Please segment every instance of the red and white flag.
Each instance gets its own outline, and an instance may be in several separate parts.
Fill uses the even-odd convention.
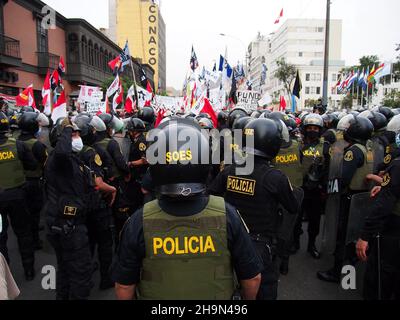
[[[54,105],[52,112],[51,118],[54,123],[60,118],[62,118],[67,117],[67,113],[66,106],[67,108],[66,102],[65,91],[62,91],[61,95],[59,96],[57,101]]]
[[[113,110],[115,113],[118,106],[123,103],[123,91],[122,82],[120,82],[119,87],[116,94],[115,95],[113,101]]]
[[[58,72],[60,76],[63,76],[64,75],[66,70],[65,69],[65,64],[62,56],[61,55],[58,68]]]
[[[51,113],[51,84],[50,79],[51,75],[49,71],[48,71],[46,76],[42,90],[42,105],[44,106],[44,110],[43,113],[47,115],[50,115]]]
[[[106,96],[109,97],[111,97],[119,88],[120,84],[120,80],[118,74],[115,79],[108,89],[107,90]]]
[[[24,107],[25,106],[29,106],[35,108],[33,109],[37,109],[36,106],[35,100],[34,99],[33,84],[32,84],[29,86],[21,93],[16,97],[16,106]]]
[[[280,22],[280,20],[283,16],[283,8],[282,8],[278,18],[275,20],[274,24],[279,24]]]
[[[202,113],[205,113],[209,115],[213,123],[215,128],[218,126],[218,119],[213,107],[212,106],[209,100],[207,99],[205,94],[203,94],[197,101],[196,103],[191,110],[191,112],[197,116],[198,115]]]
[[[127,95],[125,103],[125,111],[128,113],[133,113],[133,110],[136,109],[136,102],[134,90],[134,86],[132,85],[129,89]]]

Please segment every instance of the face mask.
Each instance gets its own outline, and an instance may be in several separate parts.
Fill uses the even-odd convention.
[[[72,151],[76,153],[80,152],[83,148],[83,142],[81,138],[80,137],[78,138],[74,138],[72,141]]]
[[[315,140],[319,138],[320,136],[319,132],[311,131],[307,131],[306,133],[306,137],[312,140]]]
[[[396,135],[396,144],[399,149],[400,147],[400,133]]]
[[[42,131],[42,129],[40,126],[39,129],[35,134],[34,136],[37,138],[38,137],[39,137]]]

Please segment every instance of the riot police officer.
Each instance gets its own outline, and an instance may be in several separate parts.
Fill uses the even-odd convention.
[[[235,206],[239,211],[248,227],[254,246],[262,259],[264,266],[261,285],[258,294],[258,299],[262,300],[266,299],[273,300],[277,298],[277,291],[279,274],[275,250],[279,216],[277,207],[281,205],[291,214],[297,214],[299,206],[298,202],[294,195],[292,187],[287,177],[280,171],[273,168],[270,162],[278,155],[282,142],[282,134],[277,123],[269,119],[257,119],[249,123],[244,130],[245,135],[254,139],[254,147],[246,144],[245,151],[249,159],[254,159],[254,171],[250,174],[242,175],[237,170],[241,168],[236,164],[226,167],[219,175],[211,186],[209,192],[218,195],[224,195],[225,200]]]
[[[400,179],[400,158],[396,157],[391,163],[389,167],[383,176],[381,186],[374,188],[371,193],[371,197],[375,198],[366,216],[364,226],[361,232],[361,236],[356,247],[358,257],[363,261],[368,261],[367,267],[364,280],[364,299],[369,300],[378,300],[376,299],[390,300],[394,297],[396,300],[400,300],[400,284],[399,280],[400,272]],[[397,149],[400,149],[400,118],[397,116],[391,120],[391,129],[396,133]]]
[[[118,298],[125,300],[135,298],[135,288],[139,299],[175,300],[214,299],[227,300],[231,299],[234,291],[234,270],[241,285],[243,299],[255,299],[260,281],[261,264],[243,224],[235,209],[221,198],[205,195],[206,179],[210,168],[209,163],[201,163],[202,154],[209,154],[209,143],[192,121],[182,120],[166,122],[160,126],[161,131],[158,135],[165,144],[158,149],[163,151],[160,160],[153,163],[150,168],[152,179],[157,191],[158,199],[148,203],[131,217],[124,228],[119,249],[113,271],[113,277],[116,282],[116,293]],[[175,134],[182,134],[192,137],[189,144],[185,141],[176,141]]]
[[[154,126],[156,119],[156,115],[154,109],[151,107],[145,107],[141,109],[140,109],[137,116],[138,119],[142,120],[145,125],[146,129],[145,131],[147,132],[154,128]]]
[[[320,228],[320,223],[322,211],[324,207],[323,195],[327,169],[329,158],[329,147],[321,137],[323,128],[323,120],[321,116],[317,114],[311,114],[306,116],[303,122],[303,140],[301,144],[301,161],[303,177],[303,182],[302,187],[304,191],[304,198],[301,212],[298,217],[295,228],[294,235],[294,249],[297,250],[300,248],[300,236],[302,233],[302,218],[306,215],[308,219],[308,243],[307,252],[315,259],[320,259],[320,254],[316,247],[316,239],[319,234]]]
[[[10,219],[13,230],[16,234],[26,280],[31,281],[35,277],[34,264],[34,252],[32,235],[32,231],[29,224],[30,218],[25,198],[24,186],[26,182],[24,170],[33,170],[37,167],[37,163],[33,155],[25,144],[7,136],[9,129],[9,120],[3,112],[0,112],[0,210],[3,229],[0,233],[0,251],[9,263],[7,245],[8,233],[7,235],[8,224],[8,218]]]
[[[43,169],[48,156],[47,151],[47,147],[37,139],[40,128],[39,126],[40,114],[36,112],[25,112],[19,119],[18,123],[21,133],[18,139],[19,141],[23,142],[32,153],[37,161],[37,167],[33,170],[25,170],[25,174],[27,182],[26,185],[26,202],[29,203],[29,210],[31,218],[31,225],[34,244],[35,249],[42,249],[42,243],[39,236],[40,213],[43,206],[43,197],[41,181],[43,174]]]
[[[50,141],[54,149],[50,154],[44,170],[46,203],[44,211],[46,215],[46,222],[48,229],[48,238],[56,253],[58,267],[57,271],[56,298],[60,300],[79,300],[88,299],[92,285],[91,280],[93,268],[88,235],[87,222],[87,214],[88,208],[86,196],[94,186],[94,177],[91,171],[80,159],[78,154],[83,148],[83,143],[77,126],[72,124],[69,118],[59,118],[50,134]]]
[[[115,235],[116,244],[118,242],[119,234],[126,219],[124,219],[122,223],[119,218],[120,215],[125,215],[129,210],[129,194],[128,192],[129,182],[131,178],[131,173],[120,146],[117,141],[113,137],[113,132],[117,126],[114,124],[116,120],[114,116],[107,114],[102,114],[99,116],[104,122],[107,129],[105,130],[96,130],[96,141],[94,145],[95,150],[99,153],[103,153],[103,157],[110,159],[108,164],[103,163],[103,168],[106,167],[105,174],[105,179],[107,183],[115,187],[117,191],[116,201],[115,202],[112,209],[114,218],[114,227],[116,228]]]
[[[300,194],[299,198],[302,198],[303,192],[301,188],[303,181],[302,169],[300,159],[301,159],[300,152],[300,145],[296,138],[293,137],[293,132],[296,128],[296,124],[292,124],[294,120],[280,112],[275,112],[268,115],[269,118],[283,121],[289,132],[289,136],[288,140],[283,142],[279,152],[272,163],[275,168],[283,172],[288,178],[295,191]],[[287,275],[289,271],[289,251],[293,241],[293,232],[294,224],[296,220],[296,216],[292,215],[288,215],[286,211],[282,208],[281,213],[282,217],[282,231],[278,235],[278,250],[281,258],[280,273],[284,275]]]
[[[372,173],[373,169],[373,159],[372,150],[367,149],[367,141],[371,139],[374,128],[370,120],[366,118],[349,115],[342,119],[340,125],[347,129],[344,132],[344,138],[350,145],[345,149],[343,158],[342,171],[342,176],[340,188],[341,197],[340,198],[340,207],[337,230],[336,245],[334,256],[334,264],[332,268],[324,272],[321,271],[317,273],[318,278],[323,281],[339,283],[341,271],[344,261],[352,259],[350,251],[346,249],[346,238],[349,210],[352,196],[356,194],[368,191],[370,187],[366,179],[367,175]]]
[[[112,260],[112,255],[113,237],[111,228],[112,226],[112,216],[111,207],[114,202],[116,195],[116,188],[108,184],[104,180],[103,161],[101,157],[92,146],[95,140],[95,128],[105,124],[96,116],[93,117],[84,115],[78,115],[74,121],[80,130],[81,137],[84,144],[83,148],[78,154],[81,160],[95,175],[95,186],[97,190],[93,188],[88,194],[88,203],[90,206],[88,209],[87,222],[92,252],[94,255],[94,249],[97,244],[98,257],[100,264],[100,289],[103,290],[110,288],[113,286],[109,276],[109,270]]]

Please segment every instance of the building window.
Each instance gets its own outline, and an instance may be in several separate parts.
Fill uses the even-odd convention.
[[[89,51],[89,63],[92,67],[94,64],[94,57],[93,44],[91,40],[89,40],[89,45],[88,43]]]
[[[82,50],[82,60],[85,62],[89,61],[88,60],[87,44],[87,40],[85,36],[82,36],[82,40],[81,44]]]
[[[43,22],[39,19],[36,20],[37,28],[37,38],[38,52],[48,52],[48,33],[47,29],[43,28],[42,23]]]
[[[336,82],[338,78],[337,74],[332,74],[332,81],[335,82]]]
[[[323,57],[323,52],[315,52],[315,57]]]
[[[308,72],[306,75],[306,81],[310,81],[310,75]]]
[[[321,87],[317,87],[316,90],[316,94],[319,95],[321,94]]]
[[[74,63],[79,62],[79,44],[78,37],[77,35],[73,33],[68,36],[68,46],[69,54],[68,58],[70,62]]]
[[[303,57],[303,52],[299,52],[298,55],[299,57]]]
[[[310,87],[306,87],[305,90],[305,94],[308,94],[306,95],[310,94]]]
[[[318,33],[320,33],[324,32],[324,28],[322,27],[318,27],[317,30]]]

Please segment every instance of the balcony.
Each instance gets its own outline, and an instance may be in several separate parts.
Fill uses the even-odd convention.
[[[60,56],[52,54],[48,52],[37,52],[38,58],[38,73],[41,75],[46,75],[48,70],[53,70],[58,68],[58,65],[60,60]]]
[[[0,64],[6,65],[8,66],[21,67],[22,65],[22,60],[20,56],[20,42],[17,40],[6,36],[2,34],[0,34]]]

